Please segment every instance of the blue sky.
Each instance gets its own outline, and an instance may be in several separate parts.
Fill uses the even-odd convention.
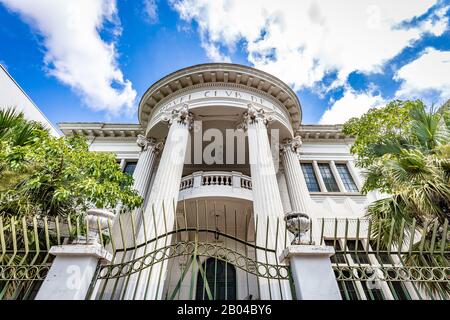
[[[341,123],[352,116],[359,116],[370,108],[382,106],[392,99],[420,98],[431,104],[440,104],[450,98],[450,0],[408,0],[386,1],[344,0],[339,2],[328,0],[283,1],[193,0],[66,0],[0,0],[0,61],[53,123],[79,121],[137,122],[136,110],[140,97],[150,85],[168,73],[193,64],[225,61],[253,66],[274,74],[287,83],[297,92],[303,107],[303,123]]]

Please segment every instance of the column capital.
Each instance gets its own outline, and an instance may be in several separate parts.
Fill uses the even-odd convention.
[[[290,150],[298,155],[299,155],[300,151],[300,148],[302,144],[302,140],[300,136],[295,136],[294,138],[290,139],[286,139],[282,142],[284,143],[280,145],[280,152],[283,153],[288,152],[286,151]]]
[[[268,123],[273,121],[274,119],[273,115],[262,108],[258,108],[253,104],[251,103],[247,105],[247,111],[243,114],[241,122],[237,125],[238,129],[248,130],[248,125],[251,124],[261,122],[265,125],[269,124]]]
[[[167,122],[169,126],[173,124],[174,122],[183,124],[187,125],[191,130],[193,124],[194,116],[189,110],[189,108],[188,104],[184,104],[180,107],[174,109],[165,113],[162,117],[162,121]]]
[[[143,151],[147,151],[150,147],[150,149],[154,149],[155,152],[157,152],[161,150],[163,146],[163,143],[161,142],[157,142],[156,139],[152,138],[147,138],[143,135],[138,134],[136,142],[139,147],[141,147],[142,152]]]

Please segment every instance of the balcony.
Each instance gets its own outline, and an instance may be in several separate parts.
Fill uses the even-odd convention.
[[[226,197],[246,199],[247,200],[252,201],[252,187],[251,178],[239,172],[218,172],[220,171],[206,172],[200,171],[184,177],[181,179],[179,200],[185,200],[198,197]]]

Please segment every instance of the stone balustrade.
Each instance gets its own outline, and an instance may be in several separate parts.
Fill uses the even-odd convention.
[[[206,172],[200,171],[184,177],[181,179],[180,188],[180,199],[186,198],[190,198],[198,196],[207,196],[211,195],[220,196],[228,196],[248,199],[251,200],[252,196],[252,185],[251,178],[239,172],[228,172],[216,171]]]

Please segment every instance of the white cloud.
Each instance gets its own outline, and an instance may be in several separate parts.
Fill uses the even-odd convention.
[[[449,19],[445,16],[450,8],[450,6],[445,6],[436,11],[430,18],[422,22],[420,26],[422,31],[430,33],[435,36],[441,36],[448,28]]]
[[[156,0],[144,0],[143,2],[144,8],[144,12],[148,22],[152,23],[156,23],[158,20],[158,10],[156,2]]]
[[[222,53],[219,48],[218,46],[213,43],[206,42],[202,42],[201,46],[205,51],[210,59],[216,62],[222,62],[231,63],[231,59],[227,55]]]
[[[117,9],[115,0],[25,0],[21,1],[13,0],[0,0],[9,10],[19,13],[21,17],[42,35],[45,48],[45,62],[49,73],[70,87],[80,95],[88,106],[95,110],[106,110],[110,116],[133,111],[136,92],[132,87],[132,83],[124,77],[117,64],[117,54],[114,41],[107,43],[100,36],[99,32],[105,28],[105,23],[112,27],[112,31],[114,38],[120,35],[121,30],[117,15]]]
[[[321,124],[342,124],[353,117],[359,117],[372,108],[376,108],[384,106],[387,102],[379,95],[375,95],[371,92],[357,93],[351,89],[347,88],[342,98],[334,102],[333,106],[328,110],[325,111],[319,122]]]
[[[450,98],[450,51],[441,51],[428,47],[420,57],[398,70],[394,78],[402,83],[400,88],[396,94],[400,98],[412,99],[419,98],[430,104],[443,102]],[[430,99],[436,99],[436,95],[440,101],[434,101]]]
[[[230,59],[224,53],[218,51],[219,44],[227,47],[232,52],[241,40],[248,52],[248,59],[254,66],[277,76],[297,89],[314,86],[329,72],[336,71],[339,79],[332,87],[345,84],[348,74],[356,70],[363,72],[378,72],[384,63],[398,54],[414,41],[419,39],[426,33],[438,35],[448,28],[448,22],[444,15],[435,14],[424,22],[411,27],[400,27],[401,23],[425,14],[438,0],[398,0],[394,1],[376,0],[351,0],[343,1],[329,0],[281,1],[266,0],[252,1],[230,0],[170,0],[172,6],[184,21],[196,21],[205,50],[212,61]]]

